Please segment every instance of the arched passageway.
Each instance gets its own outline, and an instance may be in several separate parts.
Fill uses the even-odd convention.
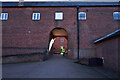
[[[49,46],[49,53],[55,53],[60,54],[61,48],[61,46],[63,46],[67,54],[68,40],[68,35],[67,31],[63,28],[54,28],[50,33]]]

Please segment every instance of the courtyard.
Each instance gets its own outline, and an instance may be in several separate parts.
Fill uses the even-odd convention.
[[[3,78],[111,78],[109,79],[115,78],[119,78],[119,74],[109,70],[102,67],[92,67],[88,66],[75,63],[76,60],[72,60],[62,56],[58,54],[54,54],[51,58],[45,61],[41,62],[31,62],[25,63],[9,64],[3,64]]]

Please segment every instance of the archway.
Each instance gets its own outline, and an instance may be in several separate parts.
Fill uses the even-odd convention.
[[[62,45],[65,49],[65,50],[67,54],[68,42],[68,35],[67,31],[63,28],[54,28],[50,33],[49,46],[49,53],[54,54],[52,53],[56,54],[54,53],[60,54],[61,48]]]

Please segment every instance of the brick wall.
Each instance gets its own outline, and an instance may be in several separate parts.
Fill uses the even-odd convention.
[[[80,27],[79,25],[80,29],[80,34],[79,32],[80,38],[80,53],[81,51],[80,55],[83,55],[94,56],[95,52],[94,44],[92,42],[97,39],[104,36],[105,35],[110,33],[118,29],[118,24],[119,22],[114,20],[113,17],[113,13],[114,11],[119,11],[118,9],[120,8],[118,7],[80,7],[79,11],[84,12],[86,12],[87,16],[87,20],[83,21],[79,21]]]
[[[2,21],[3,25],[2,26],[3,34],[2,39],[3,37],[3,55],[14,54],[20,54],[36,52],[44,52],[47,48],[48,50],[49,39],[50,33],[54,28],[59,27],[64,28],[68,33],[68,49],[70,49],[69,56],[69,57],[74,58],[78,57],[77,56],[77,29],[76,12],[76,8],[74,7],[28,7],[20,8],[12,7],[14,8],[9,8],[5,7],[7,8],[3,8],[3,12],[8,12],[9,14],[9,19],[6,21]],[[111,39],[110,41],[103,43],[97,44],[99,45],[94,45],[92,42],[97,39],[116,30],[120,27],[119,25],[120,21],[117,21],[113,20],[113,12],[116,11],[120,11],[119,8],[120,7],[80,7],[79,11],[84,12],[86,12],[87,16],[87,20],[83,21],[79,21],[80,26],[79,24],[80,32],[79,34],[80,38],[80,57],[94,57],[95,55],[98,57],[100,57],[104,55],[105,59],[105,66],[108,67],[109,67],[110,64],[111,66],[110,68],[114,69],[117,68],[118,62],[116,62],[117,60],[117,54],[116,49],[117,51],[118,47],[115,47],[118,42],[117,43],[117,39]],[[54,20],[54,16],[55,12],[63,12],[64,14],[64,19],[61,21],[56,21]],[[40,12],[41,14],[41,20],[39,21],[32,21],[32,13],[35,12]],[[109,59],[110,55],[115,55],[110,57]],[[115,59],[115,61],[112,61],[112,59]],[[114,42],[111,44],[109,43]],[[114,47],[114,48],[111,47],[115,46]],[[115,67],[112,66],[114,66],[115,64]]]
[[[64,37],[56,37],[56,39],[53,46],[54,48],[55,53],[60,53],[61,51],[61,46],[63,46],[66,51],[67,49],[67,44],[68,46],[67,42],[67,39]],[[61,40],[62,39],[65,41],[61,42]]]
[[[14,54],[20,54],[36,52],[40,52],[45,50],[48,49],[49,39],[50,33],[53,29],[57,27],[61,27],[65,29],[68,33],[69,37],[68,48],[72,50],[70,52],[71,54],[69,56],[73,57],[73,51],[76,47],[76,30],[77,32],[76,25],[76,10],[75,8],[65,7],[60,7],[56,8],[50,7],[37,7],[32,8],[3,8],[3,12],[8,12],[9,14],[8,20],[7,21],[3,21],[3,55]],[[54,16],[55,12],[58,12],[61,11],[64,13],[64,20],[60,21],[56,21],[54,20]],[[41,14],[41,20],[39,21],[32,21],[32,13],[35,12],[40,12]],[[30,30],[30,34],[29,32]]]
[[[80,38],[80,53],[81,51],[80,55],[84,56],[83,57],[87,55],[89,58],[89,56],[104,57],[105,61],[104,66],[110,69],[112,69],[116,71],[120,70],[119,68],[119,64],[118,61],[120,62],[119,58],[118,57],[119,53],[118,52],[118,38],[114,38],[106,41],[104,43],[104,41],[95,45],[95,44],[92,43],[93,41],[102,37],[118,29],[119,27],[120,29],[119,23],[120,25],[120,21],[117,21],[113,19],[113,13],[114,11],[118,11],[119,13],[119,7],[94,7],[96,8],[90,7],[80,7],[79,11],[82,11],[87,13],[87,19],[86,21],[82,21],[78,22],[80,23],[80,34],[79,32]],[[93,55],[91,55],[91,52],[93,52]]]

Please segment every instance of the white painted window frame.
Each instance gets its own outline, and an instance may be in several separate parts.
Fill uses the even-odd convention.
[[[113,19],[116,20],[120,20],[120,12],[113,12]],[[117,14],[119,16],[114,16]]]
[[[0,18],[0,20],[8,20],[8,13],[1,13]]]
[[[63,20],[63,12],[55,12],[55,20]]]
[[[32,20],[40,20],[41,14],[39,13],[33,13],[32,16]]]
[[[79,12],[78,19],[81,20],[86,20],[86,12]],[[80,14],[84,14],[85,15],[84,18],[80,16],[82,15]]]

